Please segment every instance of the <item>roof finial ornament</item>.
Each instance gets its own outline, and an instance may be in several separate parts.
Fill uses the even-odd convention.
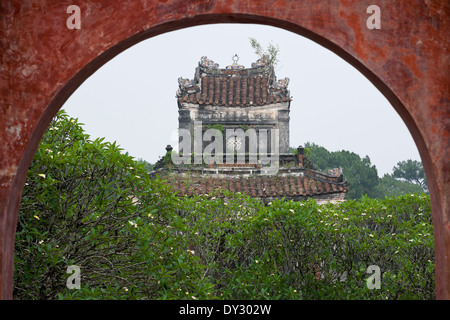
[[[226,67],[226,69],[244,69],[245,67],[241,65],[238,64],[239,58],[240,57],[236,54],[235,53],[232,57],[233,63],[232,65]]]

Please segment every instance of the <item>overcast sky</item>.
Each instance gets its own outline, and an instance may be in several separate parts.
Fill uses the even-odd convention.
[[[239,64],[249,67],[258,57],[250,46],[249,37],[255,38],[266,48],[270,42],[280,47],[279,63],[275,68],[277,79],[290,78],[289,89],[293,100],[290,107],[290,145],[296,147],[309,141],[325,147],[330,151],[349,150],[363,156],[368,155],[377,168],[379,176],[392,172],[392,168],[399,161],[410,159],[421,161],[417,149],[407,128],[385,97],[358,71],[335,54],[308,39],[282,29],[261,25],[220,24],[194,27],[163,34],[143,41],[123,52],[102,67],[83,83],[62,107],[70,114],[83,123],[86,131],[92,138],[105,137],[107,141],[115,141],[133,156],[154,163],[164,154],[167,144],[177,145],[178,109],[175,95],[178,88],[178,77],[192,79],[200,58],[206,56],[224,68],[232,63],[232,55],[239,54]]]

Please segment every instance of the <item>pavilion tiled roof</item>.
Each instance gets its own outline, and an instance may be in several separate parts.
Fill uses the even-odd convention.
[[[179,196],[187,196],[209,194],[220,189],[224,189],[233,192],[240,192],[253,197],[263,198],[302,197],[310,197],[327,194],[348,192],[348,184],[329,181],[322,181],[310,176],[295,176],[291,175],[283,176],[267,176],[263,175],[257,176],[248,176],[222,177],[203,175],[192,175],[186,176],[173,174],[164,178],[165,182],[169,185],[177,192]]]
[[[220,69],[202,64],[200,64],[197,70],[195,79],[191,80],[180,78],[180,89],[178,93],[178,99],[179,103],[190,103],[202,105],[211,105],[237,107],[259,106],[273,103],[286,102],[291,100],[287,86],[289,81],[287,78],[276,82],[273,73],[273,67],[266,65],[260,65],[257,67],[246,69]]]

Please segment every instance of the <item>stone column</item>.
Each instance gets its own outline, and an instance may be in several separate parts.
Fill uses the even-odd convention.
[[[300,168],[304,168],[304,148],[301,146],[300,146],[297,148],[298,154],[297,153],[298,159],[298,165]]]
[[[278,110],[278,122],[276,126],[279,130],[279,153],[281,154],[285,153],[289,153],[289,145],[290,141],[289,132],[289,110]]]
[[[188,153],[192,153],[194,149],[193,139],[194,133],[193,128],[193,124],[190,115],[190,111],[187,109],[179,109],[179,118],[178,116],[179,123],[178,128],[187,130],[190,134],[191,144],[190,152]],[[180,144],[182,139],[179,131],[179,139],[178,143]],[[178,151],[180,151],[179,148]],[[183,151],[186,152],[186,150]]]

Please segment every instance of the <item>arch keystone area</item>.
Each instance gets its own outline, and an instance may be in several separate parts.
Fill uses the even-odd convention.
[[[132,0],[112,1],[102,0],[73,2],[80,10],[67,10],[71,2],[19,0],[5,0],[0,3],[0,91],[0,299],[12,299],[14,240],[20,198],[27,171],[39,142],[51,119],[76,88],[96,70],[119,53],[140,41],[159,34],[191,26],[212,23],[257,23],[280,27],[311,39],[336,53],[364,74],[387,98],[408,127],[419,150],[428,180],[431,196],[436,256],[436,290],[438,299],[450,299],[450,167],[449,141],[450,137],[449,105],[450,71],[449,41],[450,37],[450,3],[446,1],[417,1],[409,0],[393,2],[386,0],[367,1],[331,0],[322,2],[310,0],[198,0],[136,1]],[[376,16],[372,16],[376,12],[367,10],[372,4],[381,8]]]

